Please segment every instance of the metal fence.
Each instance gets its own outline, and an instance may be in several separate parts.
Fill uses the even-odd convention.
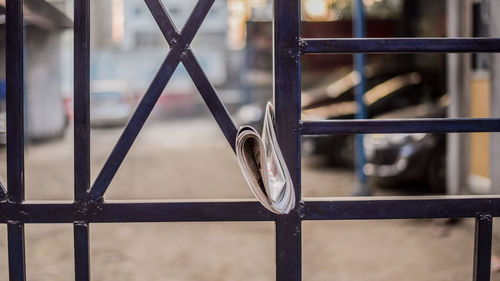
[[[159,0],[145,0],[170,47],[169,51],[159,70],[94,183],[90,184],[89,73],[89,0],[75,0],[74,13],[74,168],[74,203],[45,203],[24,201],[23,56],[23,0],[6,0],[7,158],[8,190],[0,186],[0,222],[8,225],[9,280],[25,280],[24,223],[72,223],[74,228],[75,280],[90,280],[89,223],[143,222],[274,221],[276,233],[276,280],[285,281],[301,280],[301,226],[303,220],[357,220],[435,218],[476,218],[474,262],[474,280],[489,280],[492,236],[492,217],[500,216],[500,196],[482,197],[469,196],[448,198],[381,199],[338,200],[334,199],[306,200],[301,199],[300,137],[304,135],[335,134],[444,132],[500,132],[500,118],[479,119],[356,120],[305,122],[300,121],[300,69],[301,55],[308,53],[390,53],[413,52],[500,52],[500,39],[491,38],[433,39],[302,39],[300,31],[300,0],[274,0],[274,95],[277,135],[294,183],[297,201],[295,209],[289,215],[275,215],[267,211],[256,201],[171,202],[167,201],[153,203],[137,202],[105,202],[103,196],[112,179],[178,64],[183,63],[233,150],[237,129],[204,73],[189,45],[215,0],[199,0],[183,29],[178,31]]]

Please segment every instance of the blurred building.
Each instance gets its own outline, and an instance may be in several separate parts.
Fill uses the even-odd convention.
[[[63,13],[53,5],[43,0],[24,0],[25,47],[25,120],[26,136],[31,139],[46,139],[63,134],[67,121],[61,93],[61,32],[72,27],[72,21]],[[0,87],[5,88],[5,2],[0,2],[0,42],[0,66]]]
[[[450,117],[472,117],[477,118],[498,117],[498,105],[499,76],[498,67],[500,61],[497,54],[486,54],[457,54],[448,56],[451,64],[449,68],[449,92],[451,98],[449,112]],[[500,140],[498,133],[473,133],[469,134],[449,134],[449,179],[450,189],[456,192],[467,190],[477,193],[500,193],[500,176],[495,172],[495,168],[500,164],[500,151],[494,144]],[[448,36],[465,37],[500,37],[499,22],[496,15],[500,6],[497,0],[463,0],[448,4]]]
[[[93,0],[91,4],[91,37],[92,45],[91,76],[93,80],[116,79],[128,81],[139,97],[148,87],[161,63],[167,55],[169,48],[167,43],[144,1],[140,0],[111,0],[107,1]],[[211,82],[218,88],[224,88],[227,81],[228,70],[227,63],[227,54],[228,50],[226,37],[227,25],[227,9],[225,1],[216,1],[207,16],[191,45],[194,53]],[[156,112],[164,107],[165,111],[179,110],[179,107],[193,105],[200,102],[196,94],[196,88],[181,63],[166,88],[156,107]],[[164,0],[163,4],[179,30],[181,29],[191,13],[196,3],[194,0],[184,1]]]

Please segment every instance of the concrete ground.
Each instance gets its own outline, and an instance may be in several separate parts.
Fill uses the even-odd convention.
[[[91,268],[93,280],[183,280],[274,280],[275,273],[274,224],[267,223],[162,223],[140,224],[91,224]],[[382,220],[375,221],[303,222],[303,280],[454,280],[472,280],[474,221],[463,220],[453,226],[445,226],[438,220]],[[123,199],[252,198],[251,194],[242,176],[234,156],[212,119],[148,124],[132,148],[105,196],[106,200]],[[26,153],[26,200],[71,200],[73,192],[72,132],[64,140],[28,146]],[[72,280],[73,272],[72,225],[26,225],[27,276],[29,281],[44,280]],[[354,179],[353,173],[322,166],[315,158],[304,158],[303,163],[303,196],[349,196]],[[92,173],[94,179],[120,133],[120,129],[93,129],[92,134]],[[6,226],[0,225],[0,280],[7,280]],[[5,183],[5,150],[0,149],[0,175]],[[376,189],[376,195],[400,195],[400,191]],[[494,252],[500,254],[499,233],[494,232]],[[492,279],[500,281],[500,275],[494,274]]]

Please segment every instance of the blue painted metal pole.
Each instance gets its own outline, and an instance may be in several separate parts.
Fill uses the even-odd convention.
[[[367,119],[367,110],[363,98],[366,88],[366,80],[364,70],[366,54],[354,54],[354,66],[355,70],[359,75],[359,83],[355,89],[355,98],[358,109],[356,115],[356,119]],[[363,134],[357,134],[355,140],[356,165],[357,183],[353,193],[358,196],[370,195],[370,191],[367,186],[366,181],[366,176],[363,170],[366,160],[363,144]],[[362,0],[355,0],[354,5],[354,16],[353,20],[354,30],[354,37],[359,38],[365,38],[365,18],[363,2]]]

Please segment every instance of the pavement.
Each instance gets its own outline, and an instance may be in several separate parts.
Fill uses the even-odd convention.
[[[194,280],[275,280],[275,236],[273,222],[186,223],[91,224],[91,280]],[[462,220],[454,224],[448,224],[443,220],[379,220],[375,221],[320,221],[303,223],[303,280],[472,280],[474,220]],[[105,195],[105,200],[124,199],[187,199],[252,198],[232,152],[213,120],[208,119],[147,123]],[[28,146],[26,152],[26,200],[73,200],[73,158],[72,131],[63,140]],[[26,225],[27,280],[72,280],[74,275],[72,225]],[[316,158],[304,156],[302,179],[303,197],[350,196],[354,183],[354,172],[326,167]],[[92,129],[92,176],[94,180],[120,134],[121,129]],[[8,280],[6,225],[0,225],[0,280]],[[5,149],[0,149],[0,179],[5,182]],[[401,191],[376,189],[375,195],[401,195]],[[494,231],[494,253],[500,253],[499,232]],[[500,280],[500,275],[494,272],[492,280]]]

